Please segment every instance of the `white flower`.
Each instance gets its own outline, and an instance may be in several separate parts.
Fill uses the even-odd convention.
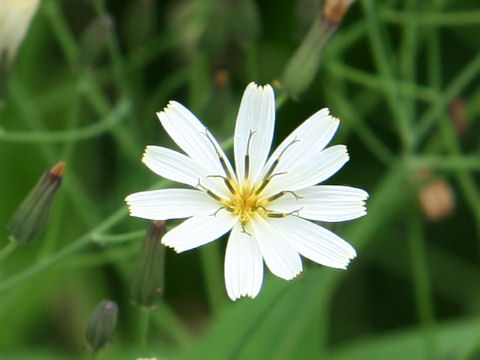
[[[40,0],[0,0],[0,60],[6,61],[8,65],[13,59],[26,33],[33,16],[34,16]],[[5,55],[6,59],[2,59]]]
[[[257,297],[263,281],[263,260],[272,273],[289,281],[302,271],[301,255],[317,263],[334,268],[344,269],[356,255],[354,248],[335,234],[309,220],[333,222],[355,219],[366,214],[365,201],[369,196],[365,191],[347,186],[317,185],[337,172],[349,159],[346,146],[338,145],[325,148],[338,128],[339,120],[329,115],[328,109],[323,109],[314,114],[289,135],[269,157],[274,130],[275,104],[273,89],[268,85],[261,87],[251,82],[245,91],[237,118],[234,140],[235,171],[217,141],[200,121],[187,109],[180,104],[172,101],[158,116],[165,130],[186,154],[158,146],[147,146],[142,160],[152,171],[165,178],[191,186],[193,189],[165,189],[141,192],[129,195],[126,199],[132,216],[153,220],[189,218],[165,234],[162,243],[180,252],[195,248],[215,240],[230,231],[225,258],[225,282],[228,295],[233,300],[243,296]]]

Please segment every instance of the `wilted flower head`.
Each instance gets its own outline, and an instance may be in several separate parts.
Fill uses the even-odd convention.
[[[191,112],[180,104],[172,101],[158,116],[165,130],[186,154],[158,146],[148,146],[142,161],[157,174],[171,180],[190,185],[193,189],[165,189],[135,193],[126,198],[131,215],[152,220],[187,219],[164,235],[162,243],[181,252],[209,243],[230,232],[225,257],[225,281],[228,295],[234,300],[243,296],[255,297],[259,293],[263,280],[263,260],[273,274],[289,281],[302,271],[301,255],[326,266],[344,269],[356,254],[354,248],[338,236],[311,221],[341,221],[354,219],[366,214],[365,204],[368,194],[362,190],[345,186],[317,185],[337,172],[349,159],[346,146],[338,145],[325,148],[338,128],[339,120],[329,115],[328,109],[322,109],[310,117],[287,137],[269,157],[275,123],[275,103],[273,89],[268,85],[261,88],[252,82],[244,92],[237,119],[234,140],[235,170],[215,138]]]

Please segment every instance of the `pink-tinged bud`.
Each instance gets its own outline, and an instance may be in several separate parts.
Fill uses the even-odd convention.
[[[57,192],[62,182],[65,164],[62,160],[49,170],[45,172],[35,186],[20,205],[12,217],[8,226],[10,233],[9,239],[20,244],[26,244],[36,241],[43,232],[47,224],[50,215],[50,211]]]

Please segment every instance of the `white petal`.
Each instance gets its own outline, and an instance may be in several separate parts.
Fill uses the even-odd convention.
[[[229,231],[238,219],[226,210],[221,210],[214,214],[203,214],[197,215],[186,220],[179,225],[167,232],[162,239],[163,244],[174,249],[178,253],[195,248],[215,240],[217,239]]]
[[[356,251],[351,245],[332,232],[307,220],[302,219],[295,216],[288,216],[283,218],[273,218],[269,219],[272,225],[287,238],[292,247],[302,255],[317,263],[334,268],[345,269],[352,258],[356,258]]]
[[[329,110],[324,108],[314,114],[305,121],[298,127],[281,143],[270,157],[263,171],[263,176],[267,172],[275,161],[280,157],[280,162],[275,171],[277,173],[285,171],[289,169],[300,161],[304,160],[312,154],[316,154],[323,149],[330,141],[334,135],[339,125],[339,120],[329,115]]]
[[[277,176],[273,177],[270,183],[266,188],[263,194],[267,197],[285,190],[293,191],[315,185],[329,178],[337,172],[349,159],[346,146],[342,145],[335,145],[323,150],[319,153],[309,157],[303,161],[301,159],[289,169],[280,169]]]
[[[261,253],[256,241],[253,237],[243,232],[241,226],[237,224],[232,230],[227,245],[225,257],[225,282],[228,295],[232,300],[245,296],[255,298],[258,294],[261,288],[263,280],[263,261]]]
[[[249,156],[249,178],[253,183],[263,168],[271,146],[273,136],[275,117],[275,102],[273,90],[270,85],[258,86],[254,83],[250,83],[244,92],[236,122],[234,142],[234,150],[236,169],[239,180],[245,178],[245,157],[248,152]]]
[[[150,169],[157,174],[167,179],[189,185],[193,187],[198,187],[199,183],[211,190],[216,194],[222,197],[228,196],[228,190],[221,179],[208,177],[208,171],[189,157],[176,151],[166,148],[158,146],[147,146],[144,153],[142,160],[146,165]]]
[[[253,235],[256,239],[265,262],[270,271],[275,275],[281,278],[288,280],[292,279],[302,271],[302,264],[301,259],[297,251],[291,246],[282,233],[272,226],[269,221],[259,215],[252,220]]]
[[[182,105],[174,101],[170,101],[166,108],[161,112],[157,113],[162,125],[169,135],[185,153],[189,155],[192,159],[210,172],[208,175],[226,175],[218,156],[217,152],[222,156],[228,169],[232,176],[234,175],[231,165],[217,141],[204,125],[186,108]]]
[[[163,220],[185,218],[204,213],[213,213],[223,205],[202,191],[187,189],[175,189],[164,189],[140,192],[135,193],[130,195],[125,199],[129,207],[130,215],[151,220]]]
[[[298,210],[298,216],[303,218],[320,221],[331,222],[335,222],[351,220],[365,215],[366,211],[365,202],[368,197],[368,193],[363,190],[346,186],[324,185],[318,185],[295,191],[295,194],[286,194],[268,205],[268,209],[280,213],[290,213]]]

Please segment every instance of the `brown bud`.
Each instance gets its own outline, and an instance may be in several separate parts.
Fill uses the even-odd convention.
[[[336,24],[340,23],[343,17],[348,10],[351,5],[355,0],[326,0],[324,6],[323,13],[323,17],[325,21],[331,23]]]
[[[439,221],[448,217],[455,211],[455,204],[454,195],[451,187],[445,180],[436,180],[431,182],[421,189],[418,194],[419,202],[423,212],[428,219],[432,221]]]

